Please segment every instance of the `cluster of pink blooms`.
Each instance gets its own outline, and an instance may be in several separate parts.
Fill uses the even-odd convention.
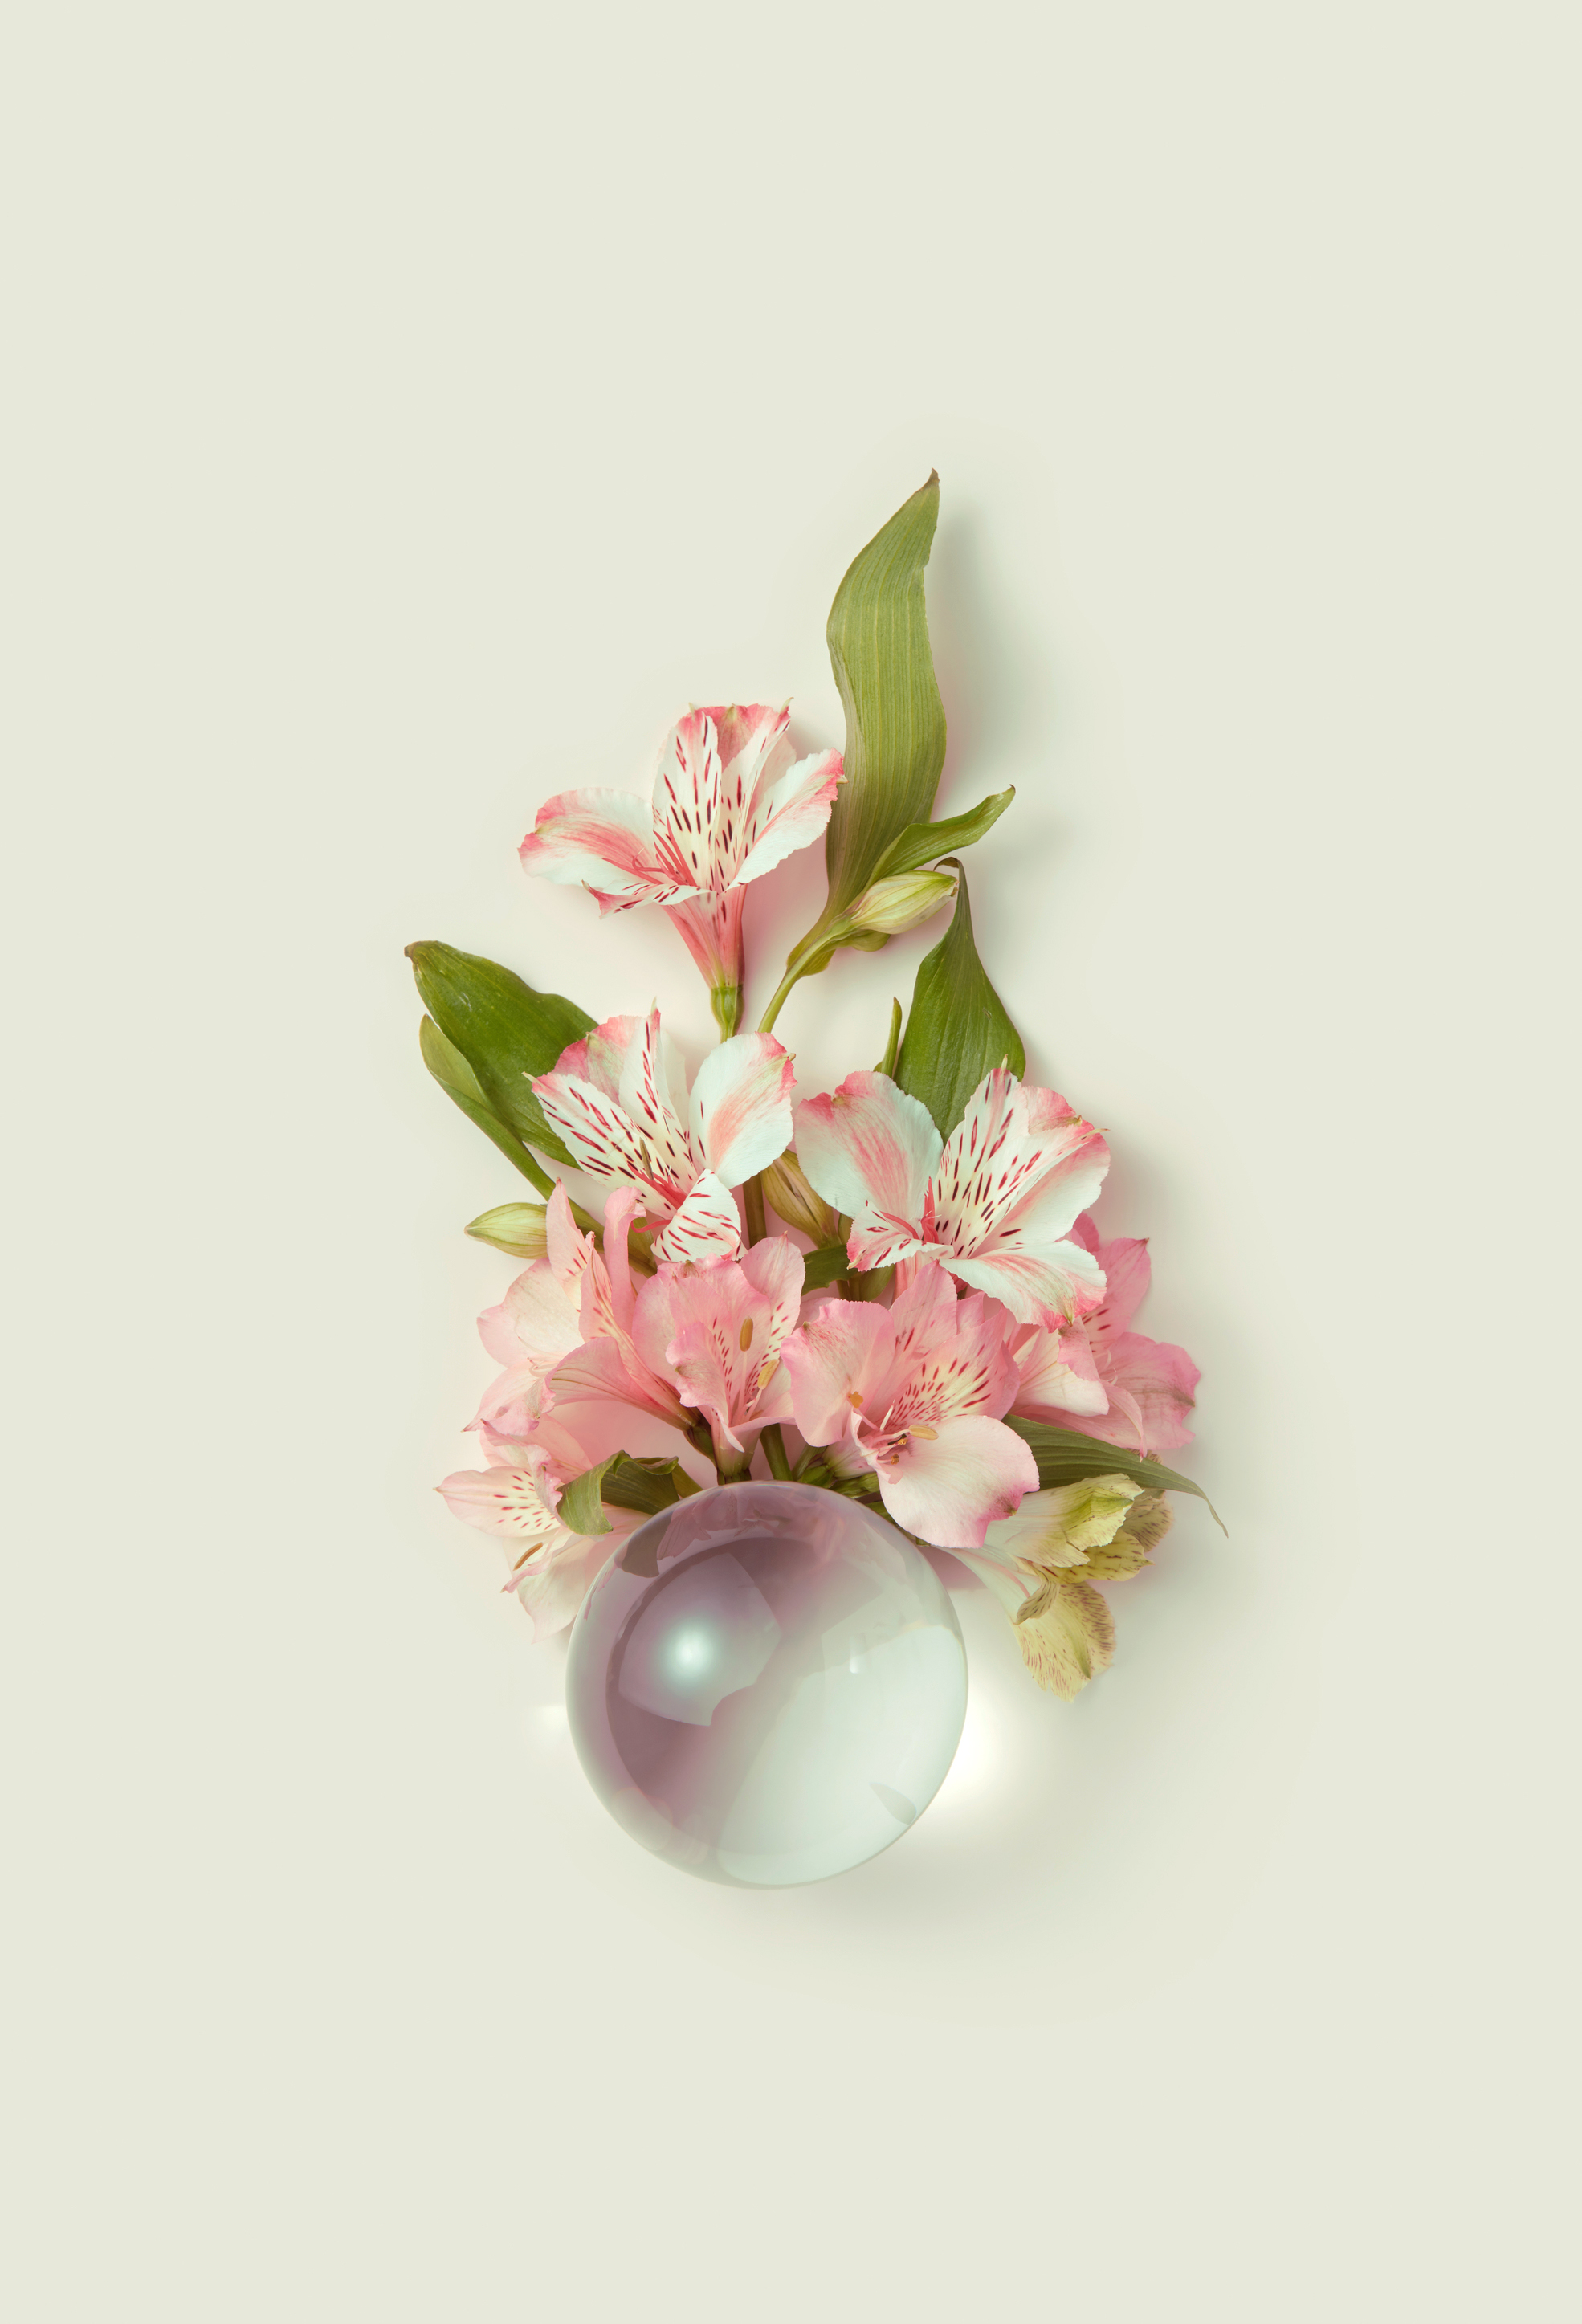
[[[541,1636],[568,1622],[613,1539],[574,1532],[556,1515],[564,1488],[612,1452],[673,1452],[699,1483],[747,1475],[770,1427],[794,1470],[832,1485],[867,1480],[893,1522],[924,1544],[971,1552],[1039,1486],[1033,1453],[1007,1417],[1046,1422],[1150,1455],[1185,1443],[1198,1370],[1184,1352],[1129,1328],[1150,1280],[1145,1241],[1103,1238],[1090,1213],[1108,1165],[1104,1138],[1062,1097],[999,1068],[986,1074],[947,1139],[921,1102],[880,1071],[853,1073],[831,1093],[799,1095],[792,1055],[768,1032],[733,1034],[709,1054],[690,1085],[657,1010],[602,1023],[532,1084],[545,1115],[603,1200],[601,1232],[581,1231],[564,1185],[547,1201],[544,1250],[480,1321],[484,1345],[500,1368],[473,1422],[488,1465],[448,1477],[441,1489],[453,1511],[510,1544],[514,1586]],[[589,887],[607,909],[653,900],[675,920],[712,985],[742,984],[745,886],[823,832],[842,770],[837,753],[793,761],[785,713],[755,707],[694,711],[667,738],[651,806],[614,790],[571,792],[548,802],[521,852],[529,872]],[[804,1290],[805,1238],[788,1229],[749,1241],[738,1190],[792,1157],[803,1180],[848,1228],[846,1287],[872,1296]],[[610,1508],[616,1534],[641,1520]]]

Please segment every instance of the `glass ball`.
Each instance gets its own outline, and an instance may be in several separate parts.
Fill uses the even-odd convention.
[[[596,1579],[572,1628],[566,1679],[569,1727],[584,1771],[611,1812],[631,1836],[667,1862],[722,1884],[763,1887],[816,1882],[864,1862],[899,1838],[932,1800],[952,1763],[965,1718],[967,1679],[962,1636],[949,1595],[925,1556],[885,1519],[832,1491],[792,1483],[743,1481],[704,1491],[648,1520],[627,1539]]]

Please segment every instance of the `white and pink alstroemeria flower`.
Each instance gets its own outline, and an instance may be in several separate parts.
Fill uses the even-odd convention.
[[[1003,1067],[990,1072],[971,1096],[963,1120],[943,1141],[925,1107],[880,1072],[853,1074],[834,1093],[805,1101],[796,1109],[796,1144],[801,1167],[819,1194],[854,1222],[847,1250],[854,1266],[865,1270],[903,1262],[934,1260],[962,1282],[1001,1301],[1019,1323],[1054,1325],[1098,1306],[1104,1277],[1089,1247],[1069,1237],[1077,1216],[1095,1198],[1108,1167],[1108,1151],[1102,1136],[1053,1092],[1026,1084]]]
[[[483,1445],[490,1465],[483,1471],[461,1471],[447,1477],[438,1489],[454,1516],[504,1541],[512,1563],[506,1589],[514,1591],[531,1621],[536,1640],[551,1635],[571,1622],[595,1572],[610,1554],[614,1540],[641,1521],[638,1513],[608,1508],[612,1531],[595,1536],[578,1533],[563,1525],[556,1512],[564,1487],[597,1461],[576,1434],[552,1417],[536,1421],[530,1440],[510,1440],[484,1432]]]
[[[935,1546],[982,1548],[987,1526],[1015,1512],[1025,1494],[1038,1488],[1037,1466],[1027,1445],[1002,1420],[1016,1391],[1016,1372],[1007,1345],[1013,1322],[1003,1308],[977,1292],[959,1300],[948,1275],[933,1263],[924,1264],[889,1309],[875,1303],[824,1302],[783,1348],[796,1423],[809,1444],[836,1448],[842,1471],[871,1470],[886,1508],[901,1526]]]
[[[744,1473],[752,1445],[764,1425],[791,1417],[790,1380],[780,1359],[786,1341],[797,1325],[804,1276],[804,1257],[786,1238],[773,1236],[745,1251],[739,1261],[719,1260],[684,1269],[665,1266],[638,1291],[631,1336],[650,1371],[672,1380],[683,1403],[705,1416],[712,1430],[722,1474]]]
[[[1187,1444],[1192,1435],[1189,1422],[1200,1371],[1182,1347],[1153,1341],[1127,1328],[1149,1286],[1151,1268],[1145,1238],[1101,1240],[1092,1218],[1085,1214],[1073,1224],[1072,1238],[1090,1252],[1105,1279],[1105,1292],[1098,1307],[1056,1332],[1039,1331],[1025,1336],[1015,1351],[1021,1380],[1013,1409],[1021,1417],[1044,1420],[1147,1455]]]
[[[602,788],[566,792],[547,800],[520,851],[525,870],[559,883],[585,885],[605,912],[652,902],[666,909],[708,982],[722,1033],[736,1030],[744,981],[743,908],[747,885],[818,837],[827,824],[842,770],[842,756],[832,750],[796,761],[787,737],[788,712],[759,706],[694,708],[669,733],[660,755],[650,805],[634,793]]]
[[[652,1246],[658,1257],[677,1263],[734,1255],[740,1244],[740,1222],[731,1192],[774,1161],[790,1141],[793,1060],[772,1035],[748,1033],[723,1041],[704,1060],[689,1096],[678,1053],[662,1031],[658,1008],[646,1018],[612,1017],[563,1053],[554,1072],[534,1079],[533,1092],[580,1167],[593,1175],[639,1190],[646,1213],[665,1222]]]

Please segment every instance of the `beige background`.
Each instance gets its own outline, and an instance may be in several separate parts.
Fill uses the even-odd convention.
[[[1576,913],[1576,20],[1539,5],[540,8],[318,5],[19,9],[5,44],[8,1027],[7,1608],[9,2311],[20,2319],[1087,2318],[1550,2319],[1572,2313],[1567,2262],[1577,1542],[1567,1450],[1575,1116],[1559,937]],[[988,1600],[963,1595],[974,1697],[964,1753],[933,1812],[886,1858],[829,1886],[756,1898],[696,1885],[640,1855],[599,1810],[569,1757],[556,1651],[530,1648],[492,1548],[435,1499],[486,1369],[471,1322],[510,1269],[458,1231],[511,1176],[421,1074],[403,944],[430,934],[501,957],[602,1013],[661,998],[696,1056],[704,994],[667,927],[522,881],[512,851],[544,795],[572,781],[637,784],[685,701],[789,696],[809,745],[842,739],[822,622],[846,560],[935,463],[945,495],[929,597],[952,738],[942,812],[1014,780],[1019,802],[970,862],[982,944],[1039,1074],[1108,1127],[1118,1154],[1105,1217],[1154,1240],[1154,1333],[1185,1340],[1206,1371],[1194,1465],[1229,1521],[1228,1541],[1193,1508],[1118,1611],[1117,1667],[1073,1709],[1038,1696]],[[874,1056],[927,936],[802,988],[780,1025],[814,1088]],[[752,902],[760,995],[818,891],[812,858]]]

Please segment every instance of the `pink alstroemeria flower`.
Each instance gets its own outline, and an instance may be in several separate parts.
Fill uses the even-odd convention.
[[[759,706],[695,708],[677,723],[662,748],[650,805],[635,794],[603,788],[566,792],[547,800],[519,853],[525,870],[561,884],[584,884],[606,912],[654,902],[665,908],[708,982],[717,1021],[727,1037],[739,1024],[744,971],[742,921],[746,886],[823,832],[842,772],[842,757],[832,750],[796,761],[786,735],[788,712]]]
[[[672,1380],[683,1403],[703,1414],[710,1423],[721,1474],[745,1474],[752,1444],[764,1425],[791,1417],[790,1382],[780,1356],[797,1323],[804,1275],[804,1256],[785,1238],[774,1236],[745,1251],[739,1262],[718,1260],[684,1270],[666,1266],[638,1292],[632,1333],[638,1351],[652,1372]]]
[[[678,1054],[662,1030],[657,1008],[646,1019],[614,1017],[562,1053],[554,1072],[533,1080],[534,1093],[581,1167],[598,1176],[639,1189],[646,1212],[667,1222],[653,1243],[657,1256],[676,1262],[734,1255],[740,1244],[740,1223],[731,1192],[777,1157],[790,1141],[793,1060],[778,1041],[766,1034],[740,1035],[722,1042],[701,1065],[689,1099]]]
[[[595,1536],[576,1533],[561,1523],[556,1512],[563,1487],[597,1460],[571,1432],[552,1418],[537,1422],[530,1440],[516,1441],[483,1434],[488,1469],[454,1472],[438,1488],[454,1516],[507,1542],[512,1567],[506,1589],[514,1590],[531,1621],[536,1640],[565,1628],[575,1616],[591,1580],[610,1554],[615,1539],[642,1521],[638,1513],[608,1508],[612,1531]]]
[[[1020,1323],[1053,1324],[1096,1306],[1103,1290],[1103,1277],[1088,1247],[1068,1239],[1074,1220],[1099,1192],[1109,1158],[1104,1139],[1059,1096],[998,1068],[990,1072],[971,1096],[963,1120],[943,1142],[926,1108],[881,1073],[854,1073],[833,1093],[807,1100],[796,1109],[796,1145],[802,1169],[820,1195],[854,1221],[847,1250],[854,1266],[865,1270],[906,1261],[932,1259],[962,1282],[999,1300]]]
[[[825,1302],[783,1349],[796,1423],[809,1444],[839,1448],[841,1468],[874,1471],[884,1505],[898,1525],[936,1546],[981,1549],[988,1524],[1013,1514],[1026,1493],[1038,1489],[1037,1468],[1030,1449],[1002,1420],[1016,1393],[1016,1375],[1006,1342],[1012,1323],[1005,1310],[976,1292],[959,1301],[948,1276],[935,1264],[924,1264],[889,1309],[874,1303]]]
[[[1187,1416],[1192,1409],[1200,1370],[1180,1346],[1153,1341],[1127,1328],[1149,1286],[1151,1268],[1146,1240],[1121,1238],[1103,1242],[1090,1216],[1084,1214],[1072,1227],[1073,1239],[1090,1253],[1105,1277],[1105,1295],[1097,1308],[1055,1333],[1042,1331],[1026,1336],[1015,1350],[1021,1382],[1012,1408],[1021,1417],[1045,1420],[1145,1455],[1179,1447],[1192,1440]]]

